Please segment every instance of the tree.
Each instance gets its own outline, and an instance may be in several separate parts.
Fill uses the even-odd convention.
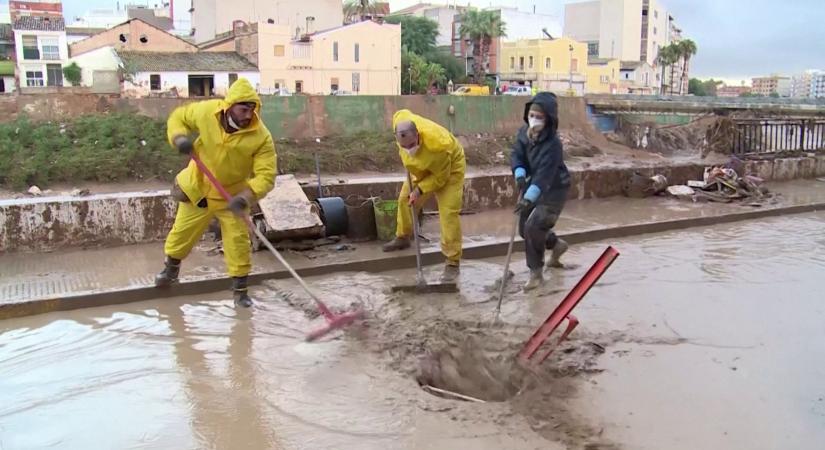
[[[495,11],[490,11],[468,10],[462,17],[461,22],[460,35],[464,38],[470,39],[473,49],[473,70],[475,82],[480,84],[484,83],[486,76],[486,63],[489,58],[490,49],[494,38],[507,35],[505,25],[502,21],[500,15]]]
[[[662,66],[663,70],[661,94],[673,95],[673,88],[672,90],[675,67],[674,66],[679,59],[679,50],[672,44],[667,46],[660,48],[657,58],[657,62]],[[671,69],[671,75],[669,84],[664,72],[669,66]],[[666,92],[665,88],[666,84],[670,87],[669,92]]]
[[[422,94],[427,92],[428,88],[434,84],[443,85],[446,80],[446,72],[443,66],[436,63],[430,62],[421,56],[403,49],[402,54],[402,92]]]
[[[701,80],[692,77],[689,81],[688,93],[697,96],[707,96],[707,93]]]
[[[79,86],[82,80],[82,69],[78,66],[76,62],[72,62],[71,64],[63,68],[64,78],[74,86]]]
[[[450,50],[435,50],[435,51],[424,56],[428,61],[441,65],[445,70],[445,76],[447,80],[451,80],[456,84],[465,83],[467,80],[465,64],[453,55]]]
[[[683,62],[682,67],[682,71],[680,79],[680,94],[682,94],[681,89],[684,84],[684,80],[688,73],[690,59],[697,54],[698,49],[696,43],[688,38],[675,44],[678,51],[679,55]]]
[[[426,17],[406,16],[391,16],[386,18],[386,23],[401,24],[401,37],[402,47],[418,55],[424,56],[434,51],[436,46],[436,39],[438,35],[438,23]]]
[[[353,23],[366,20],[380,13],[381,9],[376,1],[370,0],[349,0],[344,3],[343,9],[345,22],[348,23]]]

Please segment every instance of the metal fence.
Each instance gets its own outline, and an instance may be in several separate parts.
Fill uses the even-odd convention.
[[[758,120],[736,120],[734,124],[735,133],[732,144],[734,154],[770,153],[784,151],[810,151],[825,150],[825,119],[760,119]]]

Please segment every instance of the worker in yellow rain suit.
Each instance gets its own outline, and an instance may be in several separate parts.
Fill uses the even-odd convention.
[[[464,177],[466,164],[464,150],[459,142],[449,131],[432,121],[414,114],[408,110],[400,110],[393,116],[393,126],[402,163],[411,176],[413,184],[412,190],[407,181],[403,184],[399,198],[396,238],[382,247],[385,252],[408,248],[413,231],[412,214],[408,205],[414,204],[418,212],[432,195],[436,197],[440,218],[442,251],[446,259],[446,265],[441,280],[447,282],[455,281],[459,274],[459,265],[462,253],[462,237],[459,213],[462,207]]]
[[[251,247],[246,223],[243,217],[253,203],[267,194],[273,187],[276,170],[276,157],[274,144],[270,133],[258,116],[262,102],[248,80],[241,78],[234,82],[224,100],[211,100],[188,104],[175,110],[168,119],[168,138],[171,145],[186,155],[196,154],[222,185],[233,196],[228,203],[199,170],[193,161],[176,176],[173,195],[179,202],[175,222],[165,242],[165,269],[156,276],[156,287],[168,286],[178,280],[181,261],[186,258],[214,217],[220,222],[225,262],[233,283],[232,287],[236,304],[247,307],[253,304],[247,293],[247,277],[251,269]]]

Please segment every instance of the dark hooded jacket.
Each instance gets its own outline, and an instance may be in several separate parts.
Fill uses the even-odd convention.
[[[525,124],[518,132],[516,141],[511,154],[511,168],[514,172],[516,168],[521,167],[526,170],[529,184],[540,188],[542,194],[540,199],[550,197],[549,193],[560,194],[568,189],[570,185],[570,177],[569,172],[563,160],[563,146],[558,135],[558,103],[555,95],[548,92],[541,92],[525,105],[523,117]],[[534,104],[540,105],[546,116],[545,126],[534,142],[528,135],[528,117],[529,109]]]

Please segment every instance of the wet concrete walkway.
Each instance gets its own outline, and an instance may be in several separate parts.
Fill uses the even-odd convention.
[[[365,326],[311,345],[301,342],[305,332],[319,323],[297,285],[288,279],[252,288],[259,300],[251,315],[236,311],[227,294],[173,298],[0,321],[0,447],[5,450],[117,448],[174,449],[456,449],[691,450],[695,449],[818,450],[825,441],[825,332],[820,280],[825,271],[825,213],[819,212],[582,244],[571,249],[565,260],[576,269],[548,272],[549,284],[531,295],[511,288],[502,310],[503,326],[491,326],[493,304],[484,292],[501,268],[502,258],[467,262],[461,278],[462,294],[431,297],[388,296],[384,288],[412,276],[408,269],[384,274],[344,273],[309,280],[335,308],[362,302],[369,313]],[[567,345],[542,366],[557,376],[547,385],[534,386],[506,402],[479,404],[445,400],[425,394],[414,382],[417,360],[428,351],[467,340],[483,342],[499,353],[512,354],[537,324],[542,321],[608,244],[616,246],[621,256],[575,311],[581,322]],[[514,259],[515,283],[524,283],[527,273],[522,257]]]
[[[100,248],[40,254],[0,254],[0,306],[43,300],[61,299],[86,294],[144,288],[152,285],[153,276],[162,266],[163,253],[161,242],[110,248]],[[690,223],[694,219],[715,219],[737,214],[768,211],[774,209],[825,203],[825,182],[808,180],[772,184],[772,190],[781,194],[776,203],[757,208],[735,204],[701,204],[666,198],[630,199],[621,197],[572,201],[567,204],[556,230],[562,235],[575,234],[574,240],[587,241],[611,236],[601,232],[625,228],[619,236],[706,224],[701,222]],[[380,242],[352,244],[350,249],[337,251],[335,245],[307,252],[286,252],[285,257],[299,270],[331,265],[373,261],[388,256],[380,252]],[[470,248],[505,242],[512,226],[513,217],[509,209],[462,216],[466,247]],[[209,251],[216,246],[210,241],[203,241],[183,264],[182,279],[183,283],[221,280],[225,276],[222,256]],[[283,272],[282,268],[267,251],[254,254],[254,274]],[[425,220],[424,231],[434,242],[424,246],[424,251],[433,255],[430,261],[438,260],[438,227],[437,216]],[[394,258],[406,258],[406,262],[387,260],[386,266],[368,269],[377,271],[403,267],[411,261],[411,250],[390,255]],[[229,285],[228,281],[222,284],[212,283],[211,290],[215,291]],[[676,222],[662,227],[635,226],[670,222]]]

